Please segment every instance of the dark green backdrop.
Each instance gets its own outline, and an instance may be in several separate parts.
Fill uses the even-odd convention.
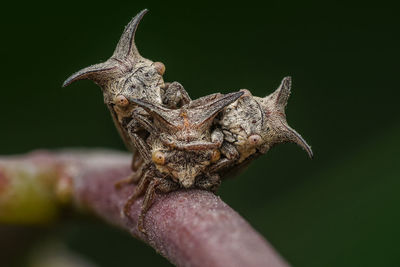
[[[111,55],[124,27],[135,14],[145,7],[150,10],[140,25],[136,38],[142,56],[166,63],[166,81],[180,81],[194,98],[219,91],[225,93],[247,87],[257,96],[269,94],[277,87],[284,76],[291,75],[293,79],[292,95],[287,108],[287,120],[313,147],[315,159],[311,161],[297,146],[289,144],[278,146],[252,164],[244,174],[223,184],[219,192],[223,199],[247,219],[293,266],[400,266],[399,226],[400,180],[399,162],[400,130],[398,106],[399,38],[399,26],[397,7],[382,1],[371,4],[365,2],[338,4],[333,1],[268,1],[261,5],[246,0],[239,5],[231,3],[131,1],[124,4],[116,1],[78,2],[65,1],[49,3],[14,3],[2,8],[1,25],[1,113],[0,154],[17,154],[40,148],[91,147],[124,148],[103,102],[100,89],[88,81],[79,82],[67,88],[61,88],[62,82],[72,73],[83,67],[103,61]],[[86,256],[100,266],[130,266],[147,261],[149,265],[168,265],[167,261],[140,242],[97,222],[78,219],[67,220],[45,234],[41,238],[61,238],[73,250]]]

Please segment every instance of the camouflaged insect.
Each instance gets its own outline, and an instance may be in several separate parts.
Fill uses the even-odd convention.
[[[219,128],[211,129],[215,116],[227,106],[239,98],[244,92],[238,92],[225,95],[215,94],[189,102],[179,109],[171,109],[142,100],[133,100],[133,102],[147,111],[151,115],[152,120],[140,115],[134,118],[151,134],[146,140],[136,137],[140,143],[137,148],[145,160],[144,168],[137,172],[140,177],[140,181],[133,194],[129,199],[124,209],[125,214],[129,217],[130,207],[139,195],[145,192],[142,208],[138,223],[138,229],[144,233],[143,221],[144,215],[151,205],[155,192],[158,191],[166,193],[181,188],[198,188],[212,190],[219,186],[220,180],[218,174],[211,174],[207,171],[209,166],[220,159],[219,149],[223,141],[223,135]],[[134,131],[130,135],[135,136]]]
[[[131,176],[116,185],[119,186],[126,182],[139,182],[124,208],[124,213],[128,216],[131,205],[141,194],[145,194],[137,228],[144,233],[144,215],[150,207],[156,191],[168,192],[182,188],[197,188],[214,191],[219,187],[221,177],[225,177],[230,170],[239,169],[256,157],[267,152],[275,144],[287,142],[298,143],[312,158],[312,150],[300,135],[286,123],[285,108],[290,93],[291,83],[290,77],[284,78],[279,88],[272,94],[263,98],[254,96],[247,90],[225,95],[214,94],[192,101],[183,87],[177,82],[165,84],[162,76],[166,70],[164,64],[143,58],[139,53],[134,42],[135,33],[139,22],[148,10],[143,10],[127,25],[111,58],[104,62],[82,69],[66,80],[64,86],[81,79],[91,79],[102,88],[105,103],[111,112],[115,125],[128,148],[133,152],[132,168],[133,172]]]
[[[311,159],[314,156],[310,146],[306,142],[296,131],[289,126],[286,120],[285,109],[291,90],[291,77],[285,77],[275,92],[263,98],[254,96],[246,89],[240,90],[245,93],[236,101],[227,107],[222,113],[216,127],[220,127],[224,135],[224,141],[221,150],[223,157],[216,163],[210,167],[210,171],[223,174],[244,165],[249,161],[262,154],[264,154],[272,147],[277,144],[291,142],[295,143],[302,147],[308,154]]]
[[[105,62],[87,67],[71,75],[63,84],[64,87],[75,81],[85,79],[92,80],[101,87],[104,98],[104,102],[110,110],[113,120],[125,144],[130,151],[134,152],[134,157],[132,163],[132,169],[137,170],[140,166],[143,160],[135,153],[136,149],[135,140],[129,136],[128,127],[132,128],[136,127],[135,132],[139,132],[143,129],[132,119],[132,113],[140,113],[145,116],[148,114],[142,109],[137,107],[132,101],[132,99],[143,99],[152,103],[163,104],[169,107],[177,107],[188,97],[186,92],[180,84],[176,82],[170,83],[164,83],[163,76],[165,69],[164,63],[158,62],[154,62],[141,56],[135,44],[135,34],[139,23],[142,18],[147,12],[147,10],[143,10],[132,19],[125,29],[112,56]],[[146,135],[143,131],[140,135]]]
[[[187,188],[193,187],[215,191],[218,187],[222,178],[236,170],[240,169],[253,159],[265,153],[276,144],[291,142],[295,143],[302,147],[312,159],[313,155],[311,148],[301,136],[289,126],[286,120],[285,109],[291,90],[291,77],[285,77],[275,92],[263,98],[254,96],[248,90],[243,89],[238,93],[229,94],[224,97],[220,94],[211,95],[188,103],[180,109],[171,110],[145,101],[136,100],[132,101],[146,110],[154,120],[136,118],[147,131],[152,133],[146,143],[141,144],[146,155],[142,156],[152,163],[146,166],[146,171],[134,194],[130,199],[125,207],[125,212],[128,213],[130,206],[137,197],[146,190],[145,184],[149,182],[146,193],[141,215],[139,219],[139,229],[143,232],[143,216],[150,206],[155,191],[168,192],[175,190],[180,187]],[[212,126],[212,120],[222,109],[223,111]],[[206,123],[201,123],[206,120],[199,118],[208,118]],[[214,129],[210,135],[210,128]]]

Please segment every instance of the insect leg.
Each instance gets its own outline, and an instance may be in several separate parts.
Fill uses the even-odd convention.
[[[138,134],[130,132],[129,134],[132,140],[132,141],[139,152],[141,156],[144,160],[146,162],[150,162],[151,160],[151,154],[149,146],[146,143]]]
[[[235,160],[231,160],[226,158],[223,158],[216,162],[215,164],[211,165],[209,170],[211,173],[218,172],[222,170],[226,169],[233,165],[235,162]]]
[[[220,150],[221,150],[221,153],[227,158],[232,160],[236,160],[238,159],[240,155],[238,151],[234,145],[230,143],[227,142],[223,142],[223,143]]]
[[[142,163],[142,164],[138,170],[132,172],[127,178],[117,181],[114,185],[116,189],[120,189],[123,185],[133,183],[137,184],[142,176],[143,178],[143,171],[149,166],[146,164]]]
[[[138,132],[138,130],[140,130],[137,124],[138,124],[148,132],[151,133],[155,131],[156,130],[152,123],[147,116],[144,115],[139,112],[135,112],[135,110],[132,114],[132,116],[133,120],[132,120],[131,124],[128,125],[128,129],[133,132]]]
[[[191,99],[188,93],[184,88],[179,82],[173,82],[170,87],[172,87],[172,89],[178,91],[180,93],[180,97],[183,105],[189,104],[191,101]]]
[[[137,183],[143,174],[143,169],[148,165],[144,163],[144,158],[146,162],[148,162],[149,156],[149,149],[145,142],[136,132],[138,124],[135,122],[136,117],[132,115],[134,119],[132,121],[128,126],[128,132],[133,144],[135,145],[137,149],[134,153],[132,157],[131,168],[133,172],[126,178],[115,183],[116,189],[120,189],[124,184]],[[142,116],[139,114],[133,113],[137,116]]]
[[[141,158],[139,153],[135,150],[133,153],[132,157],[131,166],[131,170],[135,172],[141,167],[143,163],[143,159]]]
[[[224,138],[224,137],[223,133],[221,129],[218,128],[214,130],[211,134],[211,141],[214,143],[218,144],[220,146],[222,145]]]
[[[175,190],[179,187],[178,186],[177,184],[169,180],[167,180],[163,178],[154,178],[150,183],[148,187],[147,188],[143,202],[141,211],[138,220],[138,230],[144,233],[146,233],[144,226],[144,219],[145,215],[151,206],[152,206],[156,190],[163,193],[167,193]]]
[[[221,153],[226,157],[221,159],[211,166],[210,167],[210,173],[218,172],[222,170],[226,169],[232,166],[240,156],[239,153],[235,147],[235,146],[227,142],[223,142],[223,143],[220,149]]]
[[[182,85],[178,82],[174,82],[172,83],[167,85],[163,96],[163,102],[167,107],[172,108],[177,108],[181,106],[185,105],[191,102],[191,99],[187,92]]]
[[[178,189],[179,187],[180,186],[176,183],[170,180],[168,180],[164,178],[155,178],[161,180],[158,186],[157,187],[157,191],[164,193],[167,193]]]
[[[137,133],[139,130],[136,123],[136,116],[138,116],[137,113],[133,113],[136,114],[137,115],[132,115],[135,119],[131,121],[135,123],[132,123],[128,124],[128,133],[130,137],[132,142],[137,149],[141,157],[145,162],[149,162],[151,159],[151,155],[149,146],[147,144]]]
[[[131,207],[138,197],[140,197],[144,192],[148,183],[150,177],[149,175],[150,171],[146,171],[146,172],[142,177],[142,178],[139,183],[132,195],[130,196],[124,206],[124,213],[128,218],[130,214],[130,209]]]
[[[216,192],[218,188],[221,183],[220,177],[219,175],[215,173],[213,174],[205,173],[203,178],[197,179],[196,178],[195,186],[198,188],[209,191]]]

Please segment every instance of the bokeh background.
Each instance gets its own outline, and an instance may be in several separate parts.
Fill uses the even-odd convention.
[[[86,66],[103,61],[111,55],[124,27],[134,15],[144,8],[150,10],[141,23],[136,36],[137,45],[142,55],[153,60],[164,62],[167,68],[166,81],[180,81],[194,99],[215,92],[225,93],[245,88],[251,90],[254,95],[263,96],[272,92],[284,76],[291,75],[293,79],[292,95],[287,108],[288,121],[313,147],[315,160],[308,160],[306,153],[294,144],[279,145],[256,161],[240,176],[224,182],[219,193],[224,200],[250,222],[293,266],[400,266],[400,193],[400,164],[399,84],[399,23],[397,6],[381,1],[370,4],[364,1],[341,4],[331,1],[268,1],[261,4],[244,1],[239,4],[210,2],[130,1],[126,3],[115,1],[80,2],[64,1],[47,3],[14,1],[5,5],[1,17],[1,55],[0,153],[4,155],[23,153],[39,148],[54,149],[69,147],[101,147],[125,150],[104,104],[100,89],[90,81],[82,81],[61,89],[62,82],[72,73]],[[143,243],[94,219],[69,217],[50,227],[2,227],[0,239],[0,258],[10,266],[27,266],[39,248],[56,244],[98,266],[170,266],[168,262]]]

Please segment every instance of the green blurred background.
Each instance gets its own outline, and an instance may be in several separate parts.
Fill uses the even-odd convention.
[[[278,146],[252,164],[244,174],[223,183],[219,193],[224,200],[250,222],[293,266],[400,266],[400,213],[400,169],[399,165],[400,131],[398,106],[399,36],[399,12],[395,5],[382,1],[371,4],[364,1],[341,4],[331,1],[267,1],[262,5],[245,1],[239,4],[210,2],[130,1],[126,3],[115,1],[78,2],[64,1],[48,3],[17,2],[3,6],[1,21],[1,48],[2,57],[0,154],[24,153],[39,148],[54,149],[68,147],[102,147],[125,150],[103,102],[100,89],[90,81],[82,81],[62,89],[61,84],[69,75],[83,67],[103,61],[111,55],[124,27],[134,15],[144,8],[150,10],[141,23],[136,37],[137,45],[142,55],[153,60],[164,62],[167,68],[166,81],[180,81],[194,98],[216,92],[226,93],[244,88],[250,89],[254,95],[263,96],[272,92],[284,76],[291,75],[293,79],[292,95],[287,108],[288,121],[313,147],[315,159],[311,161],[301,149],[292,144]],[[35,248],[51,240],[56,240],[98,266],[169,266],[168,262],[144,244],[95,220],[84,218],[65,219],[50,229],[34,228],[35,235],[28,230],[11,228],[0,235],[1,250],[10,265],[24,266]],[[21,244],[17,251],[12,243]]]

